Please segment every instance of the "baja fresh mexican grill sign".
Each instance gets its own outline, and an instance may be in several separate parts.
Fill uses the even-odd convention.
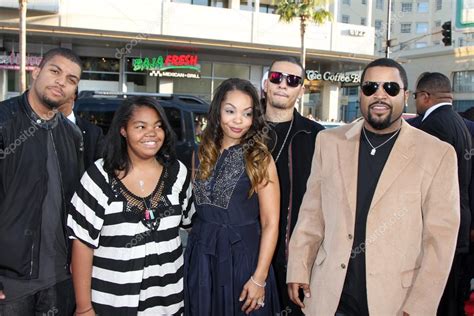
[[[140,58],[134,58],[132,62],[133,67],[133,71],[149,71],[151,75],[155,75],[158,73],[162,74],[162,76],[173,72],[182,73],[193,72],[195,76],[188,76],[188,78],[199,78],[200,66],[198,63],[198,55],[182,55],[170,54],[165,56],[150,57]]]

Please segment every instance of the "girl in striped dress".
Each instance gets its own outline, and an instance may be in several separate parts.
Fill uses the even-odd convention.
[[[183,258],[179,228],[189,226],[194,210],[191,204],[190,175],[184,165],[175,158],[173,132],[162,109],[154,98],[138,97],[124,102],[115,114],[106,141],[103,159],[97,161],[83,176],[80,184],[72,200],[72,208],[67,220],[70,238],[73,239],[72,272],[76,297],[76,314],[82,316],[97,315],[181,315],[183,311]]]

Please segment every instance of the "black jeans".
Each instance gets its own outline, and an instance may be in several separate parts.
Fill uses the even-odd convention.
[[[75,308],[75,303],[74,292],[71,279],[68,279],[53,286],[39,291],[29,296],[4,304],[0,304],[0,316],[72,316]]]

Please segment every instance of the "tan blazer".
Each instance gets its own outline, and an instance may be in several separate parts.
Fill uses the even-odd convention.
[[[379,179],[370,208],[367,220],[366,243],[358,246],[358,251],[365,251],[368,307],[371,315],[401,315],[403,311],[413,315],[435,315],[450,269],[454,254],[460,217],[456,154],[451,146],[411,126],[403,120],[401,130]],[[306,193],[300,209],[298,221],[290,241],[287,282],[310,284],[312,297],[304,300],[306,306],[303,311],[308,315],[333,316],[336,311],[341,295],[352,248],[356,206],[359,143],[363,119],[349,125],[319,133],[316,142],[316,147]]]

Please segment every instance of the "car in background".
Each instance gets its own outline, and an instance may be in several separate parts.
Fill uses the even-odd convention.
[[[406,120],[411,119],[417,117],[417,114],[415,113],[402,113],[402,118],[404,118]]]
[[[326,129],[327,129],[339,127],[347,124],[343,122],[339,122],[323,121],[318,121],[316,122],[320,124]]]
[[[201,99],[190,95],[172,94],[148,93],[135,92],[129,93],[102,91],[81,91],[74,105],[74,112],[78,115],[102,128],[105,135],[110,126],[114,114],[117,109],[125,99],[136,96],[147,96],[155,98],[163,108],[170,124],[176,135],[177,142],[176,147],[176,152],[178,159],[182,161],[188,168],[191,168],[192,153],[197,147],[200,138],[200,134],[205,127],[209,104],[205,101]]]

